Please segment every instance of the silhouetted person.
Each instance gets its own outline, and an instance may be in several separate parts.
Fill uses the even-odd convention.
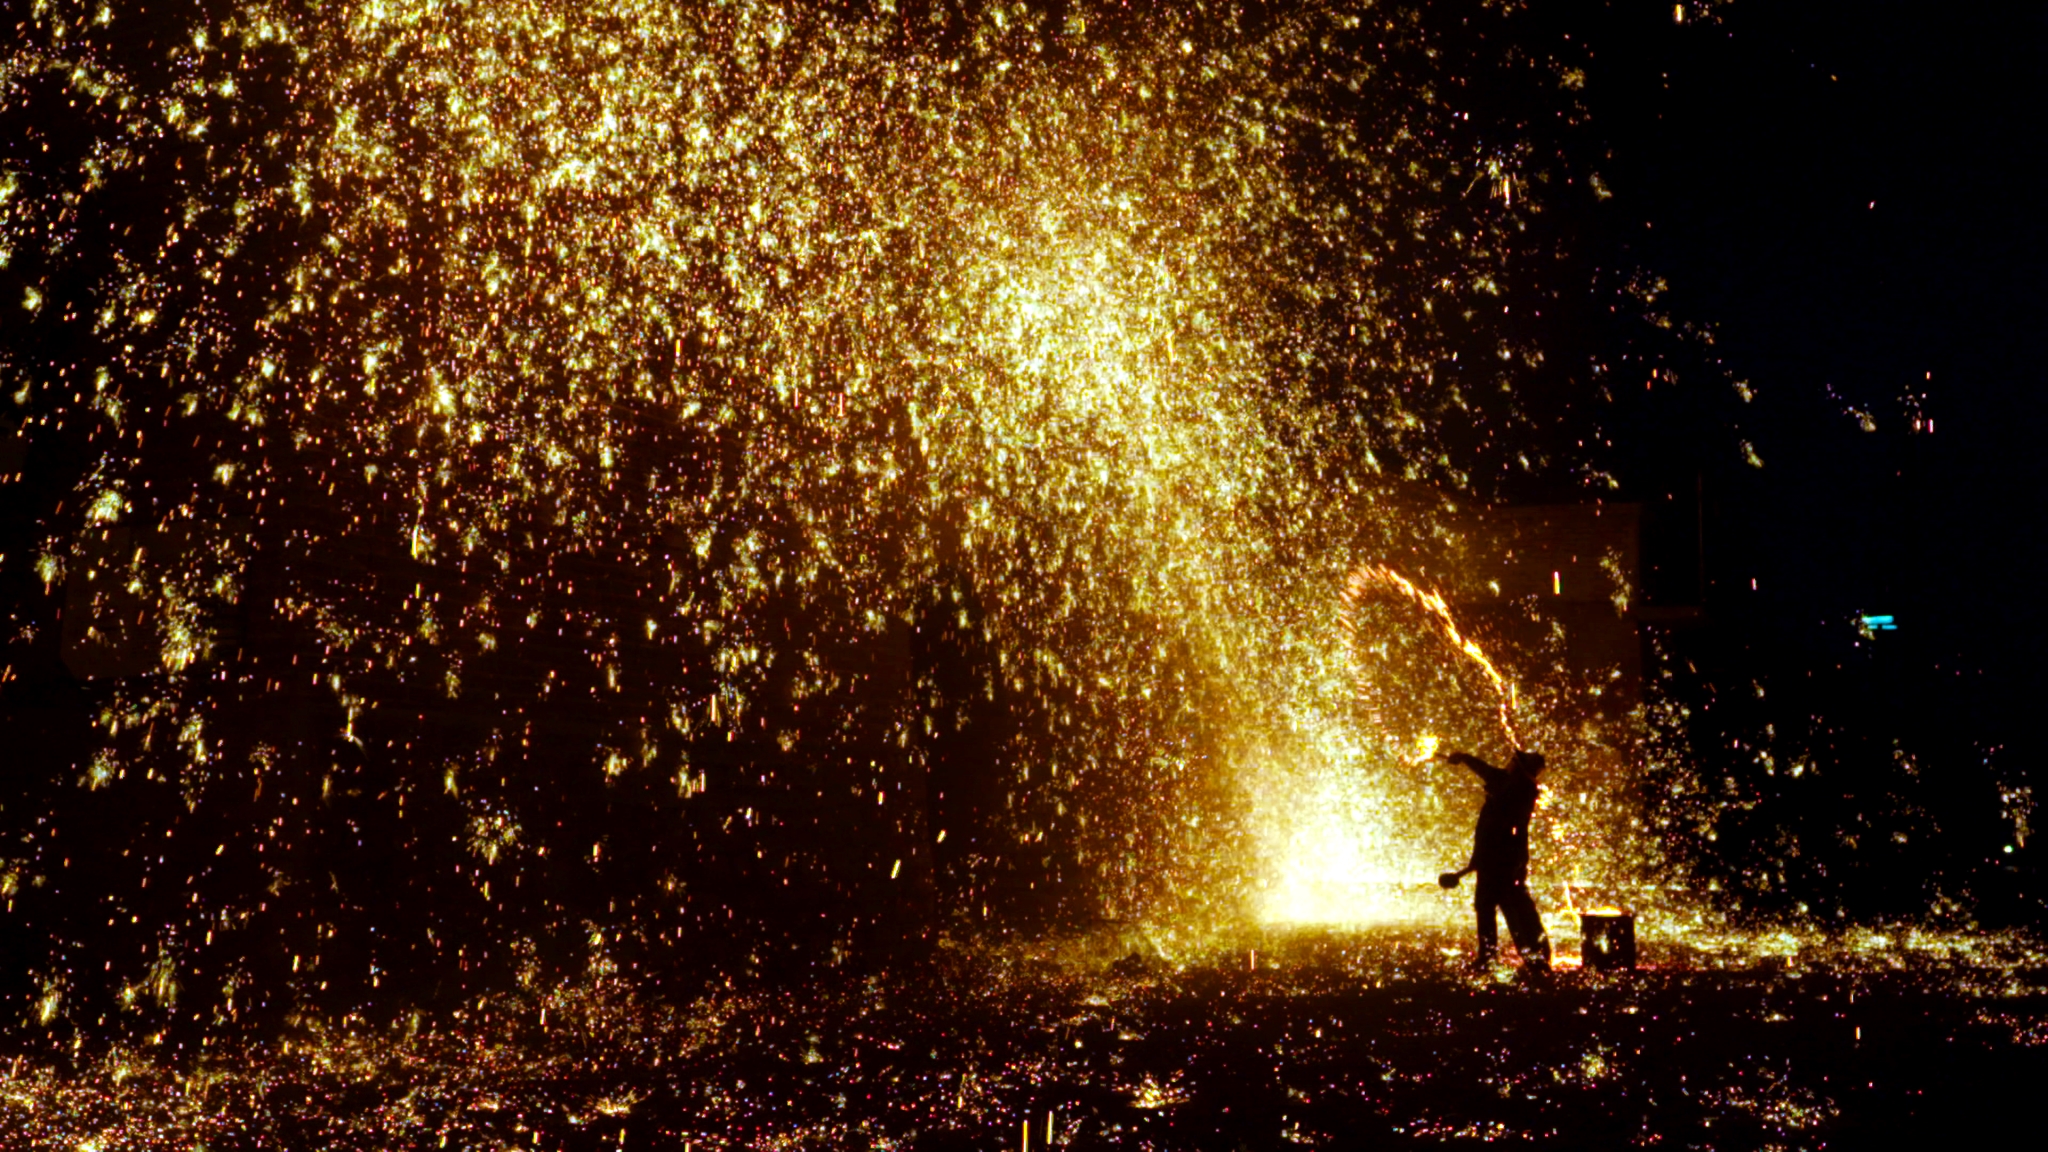
[[[1537,780],[1545,766],[1542,755],[1518,750],[1507,769],[1496,768],[1465,752],[1451,752],[1444,760],[1467,767],[1479,776],[1485,787],[1485,799],[1478,818],[1472,856],[1465,871],[1477,873],[1475,903],[1478,931],[1477,965],[1487,965],[1498,950],[1497,911],[1505,917],[1514,943],[1524,962],[1546,970],[1550,962],[1550,944],[1527,885],[1529,828],[1539,791]],[[1445,887],[1454,886],[1460,873],[1446,873],[1441,879]]]

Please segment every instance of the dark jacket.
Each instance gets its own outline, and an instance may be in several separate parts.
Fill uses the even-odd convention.
[[[1526,877],[1529,857],[1528,833],[1539,790],[1538,782],[1522,774],[1494,767],[1468,755],[1461,761],[1480,777],[1485,787],[1485,797],[1476,826],[1472,867],[1482,873],[1505,871],[1517,877]]]

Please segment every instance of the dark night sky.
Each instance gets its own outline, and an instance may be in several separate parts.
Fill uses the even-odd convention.
[[[2045,455],[2035,442],[2048,409],[2039,345],[2048,239],[2038,208],[2037,145],[2048,136],[2048,107],[2037,86],[2048,60],[2048,4],[1727,3],[1716,27],[1673,28],[1668,5],[1609,6],[1607,50],[1595,52],[1593,114],[1612,147],[1612,250],[1669,278],[1673,313],[1713,324],[1727,373],[1757,390],[1738,427],[1617,431],[1624,476],[1639,497],[1691,499],[1695,475],[1704,472],[1710,627],[1737,630],[1791,664],[1840,661],[1854,638],[1844,622],[1857,611],[1897,613],[1895,681],[1923,686],[1951,676],[1948,722],[1984,725],[1986,739],[2017,739],[2047,681],[2035,651],[2044,616],[2035,577],[2045,562],[2039,507]],[[1921,391],[1937,434],[1911,436],[1902,395]],[[1766,465],[1748,468],[1735,446],[1750,439]],[[1850,408],[1870,413],[1878,430],[1862,431]]]

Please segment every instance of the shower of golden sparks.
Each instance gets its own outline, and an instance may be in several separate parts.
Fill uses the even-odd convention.
[[[283,938],[295,972],[372,987],[396,966],[508,964],[529,930],[653,951],[735,921],[727,891],[808,892],[873,923],[937,883],[957,916],[1032,900],[1195,925],[1245,914],[1356,918],[1358,895],[1329,897],[1328,871],[1429,876],[1437,863],[1390,814],[1406,777],[1355,715],[1349,646],[1324,624],[1350,556],[1397,554],[1445,532],[1428,492],[1463,492],[1525,459],[1500,447],[1574,386],[1512,294],[1557,265],[1536,221],[1564,180],[1529,140],[1473,116],[1459,68],[1503,68],[1569,126],[1580,73],[1531,54],[1449,56],[1417,11],[1337,3],[1286,16],[1074,4],[845,15],[773,3],[212,3],[186,23],[116,4],[44,2],[0,67],[0,101],[32,134],[0,181],[0,262],[17,296],[0,374],[29,436],[73,437],[89,454],[32,564],[66,598],[66,657],[108,683],[84,790],[166,788],[131,900],[151,915],[105,922],[232,1002],[251,985],[204,958],[219,939]],[[371,934],[359,910],[404,890],[418,919]],[[7,850],[61,889],[64,854],[44,839]],[[1513,697],[1487,657],[1451,629],[1450,640]],[[1449,629],[1441,600],[1384,571]]]

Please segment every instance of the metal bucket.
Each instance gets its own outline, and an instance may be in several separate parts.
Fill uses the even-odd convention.
[[[1581,960],[1583,969],[1597,971],[1629,971],[1636,967],[1635,915],[1631,912],[1600,910],[1580,914],[1581,940]]]

